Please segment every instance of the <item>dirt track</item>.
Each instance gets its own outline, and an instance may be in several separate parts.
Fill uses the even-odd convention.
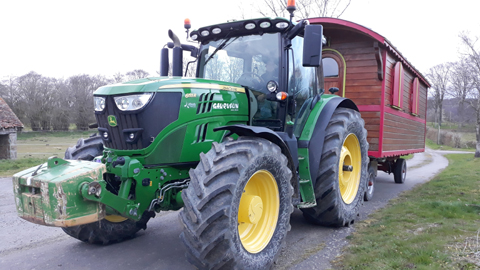
[[[192,268],[184,258],[184,248],[178,236],[181,231],[181,225],[178,220],[176,212],[168,212],[162,213],[148,223],[148,229],[137,234],[135,238],[125,242],[107,246],[96,246],[83,243],[64,234],[61,229],[36,225],[25,221],[17,217],[13,197],[11,178],[0,178],[0,240],[0,269],[158,269],[188,269]],[[287,247],[282,253],[274,269],[331,269],[330,261],[340,254],[342,248],[349,243],[344,239],[354,230],[355,226],[348,228],[328,228],[311,225],[304,220],[300,211],[295,210],[291,218],[292,229],[287,238]],[[380,172],[377,181],[374,199],[365,203],[361,210],[360,219],[364,219],[373,211],[386,205],[389,200],[405,190],[411,189],[414,185],[426,182],[448,165],[446,158],[434,151],[430,151],[417,155],[408,162],[407,182],[401,185],[395,184],[393,180],[393,176]]]

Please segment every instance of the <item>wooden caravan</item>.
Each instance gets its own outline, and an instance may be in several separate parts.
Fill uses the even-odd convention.
[[[378,168],[387,172],[394,172],[396,182],[404,182],[406,169],[405,161],[400,156],[424,151],[425,147],[427,91],[430,85],[423,75],[383,36],[365,27],[348,21],[331,18],[311,18],[309,23],[323,25],[324,33],[327,43],[323,49],[324,88],[327,90],[336,86],[339,90],[336,94],[352,99],[358,107],[365,122],[368,133],[369,155],[374,165],[379,162]]]

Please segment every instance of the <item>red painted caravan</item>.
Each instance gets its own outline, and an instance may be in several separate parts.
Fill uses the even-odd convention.
[[[324,28],[324,33],[327,43],[323,48],[324,89],[329,89],[336,86],[339,90],[336,94],[352,99],[358,107],[365,122],[368,131],[369,155],[371,161],[370,172],[372,176],[369,190],[373,195],[373,186],[378,164],[378,169],[394,174],[395,182],[404,183],[406,174],[406,162],[400,156],[425,151],[426,115],[427,91],[430,85],[424,76],[383,36],[367,28],[355,23],[343,20],[331,18],[313,18],[309,20],[311,24],[321,24]]]

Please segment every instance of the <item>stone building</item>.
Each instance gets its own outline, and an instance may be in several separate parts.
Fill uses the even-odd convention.
[[[3,99],[0,96],[0,159],[17,159],[17,132],[20,132],[24,126],[15,114]]]

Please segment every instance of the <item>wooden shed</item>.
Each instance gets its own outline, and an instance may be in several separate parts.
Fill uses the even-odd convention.
[[[17,140],[17,132],[21,131],[24,126],[15,114],[4,100],[0,96],[0,159],[17,159],[17,148],[16,144]]]
[[[382,160],[386,158],[395,160],[398,156],[424,151],[425,147],[427,91],[430,85],[426,79],[385,37],[361,25],[348,21],[332,18],[311,18],[310,24],[322,24],[327,42],[323,50],[323,57],[325,80],[325,89],[332,87],[339,87],[338,95],[352,99],[357,105],[365,122],[368,133],[369,151],[370,158]]]

